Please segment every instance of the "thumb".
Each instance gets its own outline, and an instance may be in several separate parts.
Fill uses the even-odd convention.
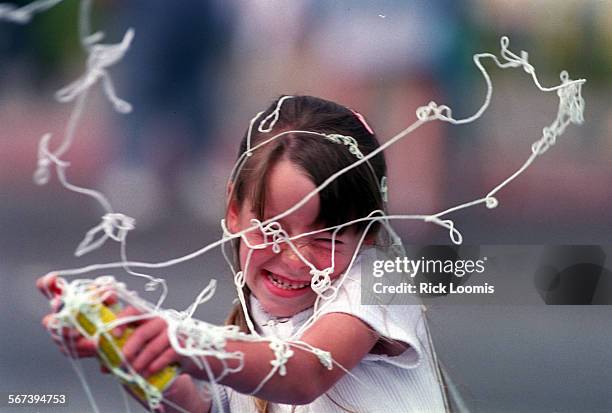
[[[58,284],[58,278],[56,273],[50,273],[40,278],[36,281],[36,285],[40,292],[46,297],[50,299],[56,296],[61,295],[62,291]]]

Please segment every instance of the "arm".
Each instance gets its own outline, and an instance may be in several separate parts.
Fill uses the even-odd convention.
[[[309,352],[292,347],[294,354],[286,363],[287,375],[281,376],[277,373],[272,376],[255,396],[274,402],[289,404],[307,404],[332,387],[346,372],[335,365],[331,371],[322,365],[317,357]],[[302,336],[301,341],[331,353],[334,361],[349,370],[356,366],[365,355],[372,349],[379,338],[378,334],[358,318],[344,313],[331,313],[323,316],[310,327]],[[141,371],[145,375],[152,374],[172,362],[183,361],[183,370],[195,377],[203,380],[207,379],[205,372],[181,359],[169,345],[166,333],[163,320],[148,323],[133,333],[123,350],[126,357],[137,371]],[[226,350],[231,352],[238,351],[244,353],[244,362],[242,370],[224,377],[220,383],[243,393],[249,393],[256,389],[272,368],[271,362],[275,358],[268,341],[257,342],[227,341]],[[221,362],[210,356],[207,360],[216,377],[224,371]],[[237,363],[228,367],[237,367]]]
[[[309,352],[293,348],[294,354],[286,364],[287,375],[281,377],[277,372],[255,396],[274,402],[290,404],[308,404],[324,393],[347,373],[336,365],[330,370],[323,366],[317,357]],[[318,348],[330,352],[334,361],[348,370],[354,368],[376,343],[379,337],[372,329],[359,319],[351,315],[340,313],[331,313],[323,316],[305,332],[300,340]],[[243,372],[225,377],[222,383],[242,392],[252,392],[271,369],[270,362],[274,357],[267,342],[260,343],[230,342],[227,350],[243,352],[245,356]]]

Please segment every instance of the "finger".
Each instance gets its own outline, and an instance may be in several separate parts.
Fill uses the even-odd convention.
[[[77,338],[75,347],[80,357],[91,357],[97,354],[97,345],[95,342],[84,337],[82,337],[78,339]]]
[[[88,339],[82,338],[75,340],[64,340],[59,337],[54,337],[53,340],[59,348],[64,355],[69,356],[75,358],[80,358],[93,357],[96,353],[96,347],[95,343]]]
[[[47,314],[42,318],[41,322],[43,326],[46,330],[49,330],[53,328],[52,325],[53,327],[55,317],[54,314]]]
[[[76,340],[80,338],[84,337],[77,329],[66,327],[65,327],[61,329],[61,336],[66,340]]]
[[[61,294],[61,290],[57,285],[57,274],[51,273],[39,278],[36,282],[36,285],[40,292],[48,298],[51,298],[57,295]]]
[[[164,320],[160,318],[155,318],[148,321],[136,329],[134,331],[127,340],[123,348],[123,352],[126,359],[131,363],[134,361],[136,355],[144,346],[149,340],[163,332],[165,335],[166,325]]]
[[[118,301],[117,295],[113,292],[110,293],[109,292],[107,298],[106,296],[103,302],[105,305],[110,306],[115,305]]]
[[[141,375],[147,366],[166,351],[170,346],[168,338],[166,333],[163,330],[162,333],[158,335],[148,342],[143,350],[138,355],[132,364],[132,367]]]
[[[150,376],[160,371],[169,365],[178,362],[180,359],[180,354],[179,356],[171,346],[159,357],[150,364],[144,375],[145,378]]]
[[[79,355],[83,357],[92,356],[97,353],[97,347],[96,342],[82,336],[76,339],[68,340],[64,341],[70,350],[75,352]]]
[[[52,311],[57,313],[58,312],[63,308],[64,302],[59,296],[56,296],[50,299],[50,304]]]
[[[115,315],[118,319],[135,316],[143,314],[142,312],[135,308],[131,306],[124,309]],[[131,325],[134,325],[134,323],[123,323],[113,329],[111,332],[112,335],[118,338],[122,336],[126,328],[127,328]]]
[[[103,286],[99,291],[99,296],[103,299],[103,303],[108,306],[112,306],[118,302],[118,298],[115,290],[110,286]]]
[[[73,339],[78,337],[81,335],[75,329],[71,329],[67,327],[62,327],[57,321],[54,314],[46,314],[41,321],[43,328],[53,337],[60,337],[64,339]]]
[[[81,333],[77,329],[68,327],[63,327],[55,326],[55,314],[48,314],[43,317],[42,322],[43,327],[47,330],[54,336],[61,336],[65,340],[74,340],[78,338],[83,337]]]
[[[136,308],[132,306],[127,306],[129,307],[126,307],[116,314],[118,318],[121,318],[133,316],[142,314],[142,312]]]

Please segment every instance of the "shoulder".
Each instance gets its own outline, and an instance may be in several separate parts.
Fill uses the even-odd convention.
[[[426,335],[426,329],[422,306],[416,303],[411,305],[369,304],[378,302],[374,296],[374,300],[363,300],[363,295],[368,287],[367,278],[372,275],[368,273],[368,261],[372,252],[362,253],[351,269],[336,281],[335,286],[337,290],[335,296],[328,300],[322,300],[316,311],[317,317],[321,320],[329,318],[330,322],[340,322],[340,315],[349,316],[380,337],[369,353],[396,356],[403,354],[406,363],[413,365],[420,359],[422,344]]]

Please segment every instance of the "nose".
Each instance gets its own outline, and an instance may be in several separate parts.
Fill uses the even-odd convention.
[[[311,262],[311,258],[308,252],[308,248],[302,245],[294,243],[294,247],[299,251],[297,252],[288,244],[285,241],[279,244],[281,250],[279,253],[282,263],[289,269],[293,271],[299,271],[309,267],[307,263],[303,261],[300,255],[308,262]]]

